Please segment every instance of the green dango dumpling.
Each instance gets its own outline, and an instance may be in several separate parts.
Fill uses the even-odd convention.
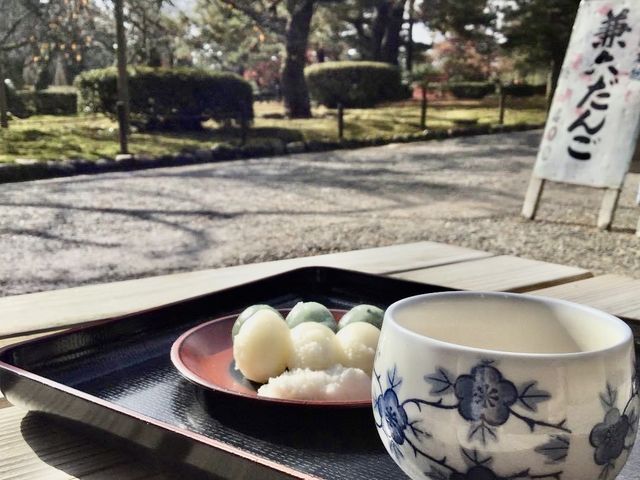
[[[286,321],[291,329],[302,323],[309,322],[319,323],[329,328],[334,332],[337,331],[337,324],[331,312],[322,304],[315,302],[298,302],[286,317]]]
[[[235,340],[236,335],[239,333],[240,329],[245,322],[253,315],[257,312],[261,310],[269,310],[276,313],[279,316],[284,319],[280,313],[275,309],[269,305],[261,304],[257,304],[249,307],[244,310],[237,318],[232,328],[232,338]]]
[[[343,316],[338,325],[340,330],[351,323],[362,322],[368,323],[381,330],[384,316],[384,311],[376,306],[363,304],[352,308],[352,309]]]

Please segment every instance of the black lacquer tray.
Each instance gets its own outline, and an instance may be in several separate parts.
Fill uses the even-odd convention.
[[[402,478],[403,474],[384,450],[375,430],[370,409],[336,409],[328,411],[305,407],[264,405],[202,390],[182,377],[170,362],[170,346],[182,332],[209,319],[239,311],[251,304],[266,303],[279,308],[289,308],[299,301],[318,301],[332,308],[347,309],[356,304],[367,303],[385,307],[397,300],[413,295],[447,290],[441,287],[326,267],[307,267],[187,300],[23,343],[0,350],[0,389],[10,402],[44,413],[66,425],[141,453],[147,453],[193,475],[217,478],[317,478],[355,480]]]

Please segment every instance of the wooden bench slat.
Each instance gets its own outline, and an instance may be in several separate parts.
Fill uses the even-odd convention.
[[[533,294],[563,299],[591,306],[626,319],[640,322],[640,280],[617,275],[604,275],[589,279],[535,291]]]
[[[0,446],[11,446],[7,451],[3,451],[0,466],[0,477],[4,480],[62,479],[103,480],[116,478],[120,480],[158,480],[167,478],[156,467],[143,463],[127,454],[114,449],[104,447],[59,427],[39,416],[30,414],[15,407],[0,409]]]
[[[382,274],[394,271],[423,268],[490,256],[490,253],[432,242],[416,243],[294,259],[155,277],[0,298],[0,337],[18,333],[52,329],[129,313],[195,296],[304,266],[330,266]]]
[[[524,292],[592,277],[592,273],[584,269],[539,261],[510,256],[496,256],[453,264],[398,273],[393,275],[400,278],[465,290]]]

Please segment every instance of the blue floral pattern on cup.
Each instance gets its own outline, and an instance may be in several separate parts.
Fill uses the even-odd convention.
[[[600,400],[605,412],[603,421],[595,425],[590,433],[589,440],[594,450],[594,460],[597,465],[602,467],[598,480],[608,480],[612,471],[616,469],[616,461],[622,456],[623,452],[629,453],[633,446],[637,432],[638,420],[638,381],[634,374],[631,394],[622,412],[617,408],[618,390],[607,384],[605,392],[600,395]]]
[[[409,449],[416,457],[423,457],[427,462],[426,476],[434,480],[469,480],[562,479],[563,470],[555,467],[565,462],[570,448],[570,433],[565,420],[553,424],[534,418],[538,405],[551,399],[551,393],[537,388],[537,381],[528,381],[519,386],[504,376],[493,360],[481,360],[466,373],[456,377],[443,367],[438,367],[435,372],[425,375],[425,397],[400,400],[399,391],[403,381],[395,365],[383,377],[374,370],[374,410],[377,426],[388,440],[390,451],[398,463],[402,464],[405,450]],[[466,465],[465,469],[455,468],[446,457],[436,458],[425,447],[425,443],[431,436],[420,424],[420,420],[411,420],[409,405],[420,411],[424,408],[455,410],[470,426],[468,440],[485,446],[489,438],[498,441],[498,428],[512,420],[524,422],[532,432],[542,428],[549,432],[548,441],[534,448],[534,452],[544,458],[549,471],[533,471],[533,467],[519,472],[498,472],[492,467],[493,456],[484,456],[476,449],[471,451],[461,448],[461,455]],[[612,473],[617,470],[616,463],[632,449],[638,429],[640,405],[640,382],[634,366],[630,396],[621,410],[618,404],[618,390],[607,383],[605,392],[599,395],[604,412],[603,420],[595,425],[590,432],[589,441],[594,450],[593,460],[601,469],[597,480],[612,480]]]
[[[546,423],[514,410],[517,403],[525,410],[536,412],[538,403],[551,399],[550,393],[536,389],[536,382],[527,382],[519,389],[500,372],[493,361],[484,360],[475,365],[468,374],[461,375],[455,378],[444,368],[438,368],[434,374],[425,376],[425,381],[432,386],[429,394],[440,398],[433,400],[425,398],[412,398],[401,400],[398,394],[403,381],[395,366],[383,377],[375,371],[374,414],[377,426],[387,439],[390,452],[398,463],[402,466],[405,449],[425,459],[429,469],[425,474],[433,480],[479,480],[550,479],[561,480],[562,469],[549,467],[549,472],[534,472],[531,468],[517,472],[499,473],[492,468],[493,456],[482,456],[478,449],[471,451],[461,448],[461,453],[466,465],[464,469],[455,468],[446,456],[440,458],[432,455],[425,446],[425,442],[432,437],[421,425],[419,420],[412,421],[407,409],[411,404],[420,411],[424,408],[455,410],[466,420],[471,423],[469,438],[485,443],[487,435],[497,439],[496,427],[504,424],[513,416],[526,423],[531,430],[545,426],[552,431],[571,432],[564,426],[565,421],[555,424]],[[570,445],[569,436],[560,433],[550,436],[548,442],[535,448],[535,452],[546,459],[545,464],[554,466],[565,462]],[[457,401],[445,401],[445,397],[454,397]]]
[[[401,403],[397,395],[397,389],[401,386],[402,380],[397,374],[395,367],[392,372],[388,372],[386,380],[388,385],[374,401],[374,409],[377,414],[376,424],[390,440],[390,446],[392,454],[398,461],[404,456],[400,448],[407,440],[409,434],[420,441],[424,438],[430,437],[430,435],[419,427],[419,421],[410,422],[405,409],[406,401]],[[408,444],[415,450],[414,445],[408,440]],[[377,380],[380,386],[380,377],[376,375]]]
[[[377,404],[378,413],[382,419],[382,427],[386,434],[394,440],[397,444],[401,445],[404,441],[404,431],[408,425],[408,418],[405,410],[399,403],[398,397],[393,389],[388,389],[380,398]]]
[[[437,368],[435,372],[423,378],[431,387],[429,394],[440,398],[437,408],[456,408],[462,418],[470,423],[468,440],[476,440],[485,445],[489,440],[498,441],[497,427],[506,424],[512,417],[527,424],[532,433],[538,426],[568,433],[571,433],[565,426],[566,420],[552,424],[535,419],[531,414],[536,413],[539,404],[547,401],[552,397],[548,392],[538,389],[536,381],[528,381],[517,388],[513,382],[505,378],[492,360],[482,360],[471,369],[470,373],[461,375],[456,378],[443,367]],[[444,399],[452,393],[458,402],[445,407]],[[425,403],[422,399],[416,401]]]
[[[504,480],[527,479],[553,479],[560,480],[563,472],[554,472],[546,474],[542,474],[532,473],[530,468],[504,476],[498,474],[491,468],[493,461],[493,456],[487,456],[483,457],[477,450],[470,451],[465,449],[461,449],[462,456],[466,465],[464,471],[448,471],[439,466],[432,466],[429,471],[425,472],[428,477],[434,480]]]
[[[458,409],[461,416],[467,420],[474,422],[481,421],[493,426],[499,426],[507,422],[510,415],[510,408],[518,400],[518,393],[513,383],[504,379],[501,373],[493,366],[482,364],[473,368],[470,375],[463,375],[458,377],[454,385],[455,395],[459,401]]]

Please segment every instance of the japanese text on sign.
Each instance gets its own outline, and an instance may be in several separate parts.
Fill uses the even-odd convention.
[[[536,164],[535,175],[541,178],[598,187],[619,188],[629,167],[640,125],[640,17],[640,3],[636,0],[583,0],[578,15]]]

